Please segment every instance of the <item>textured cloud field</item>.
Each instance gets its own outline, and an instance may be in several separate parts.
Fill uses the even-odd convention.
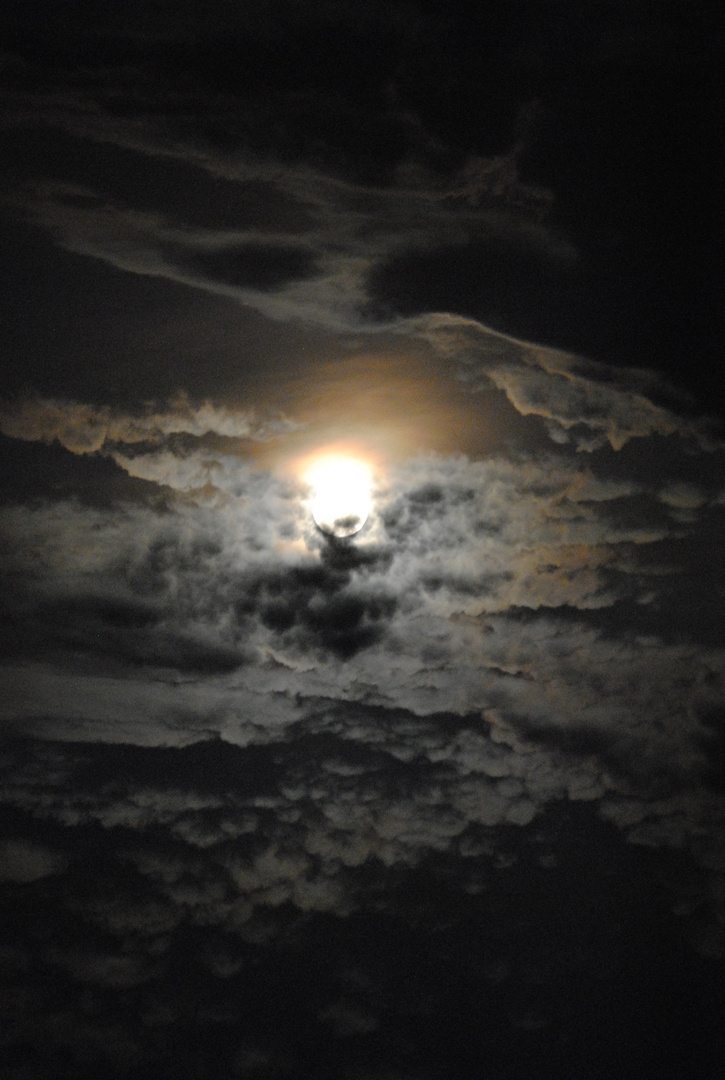
[[[722,843],[715,757],[724,665],[720,569],[700,556],[703,535],[716,545],[723,528],[723,494],[716,478],[723,451],[688,421],[613,382],[596,382],[597,368],[521,346],[525,361],[476,365],[477,378],[506,382],[514,404],[549,424],[549,450],[532,455],[523,448],[483,460],[427,454],[392,465],[380,475],[373,518],[354,541],[325,540],[310,519],[304,486],[293,475],[252,467],[231,449],[232,437],[254,430],[244,414],[182,402],[165,413],[128,418],[74,404],[27,401],[2,417],[6,433],[28,439],[58,439],[75,454],[102,453],[145,484],[142,496],[100,507],[65,499],[5,507],[2,515],[9,586],[4,617],[8,652],[4,722],[12,734],[67,740],[181,747],[212,737],[246,748],[326,735],[359,765],[339,765],[349,789],[371,782],[364,760],[417,762],[426,776],[422,798],[379,800],[372,820],[365,805],[321,814],[329,835],[312,842],[352,859],[416,860],[428,851],[454,850],[469,827],[527,823],[560,799],[591,801],[634,842],[683,848],[710,867]],[[664,447],[646,475],[617,459],[649,439]],[[453,353],[461,325],[437,317],[433,330]],[[462,330],[469,372],[474,332],[486,343],[486,331],[466,323]],[[303,776],[284,778],[291,790],[310,790],[317,781]],[[281,798],[280,811],[294,816],[295,796]],[[226,447],[208,445],[212,434],[226,436]],[[594,452],[605,431],[611,448]],[[563,378],[573,400],[556,391]]]
[[[11,906],[19,942],[33,936],[36,905],[51,902],[63,918],[45,950],[38,1002],[10,1019],[10,1037],[39,1039],[70,1060],[96,1062],[112,1047],[120,1074],[166,1058],[188,1024],[222,1039],[232,1075],[293,1076],[315,1031],[333,1036],[342,1056],[400,1059],[400,1027],[438,1011],[420,969],[405,987],[374,959],[350,947],[349,933],[374,941],[391,933],[390,957],[409,944],[446,979],[472,979],[496,995],[487,1023],[528,1036],[584,1021],[561,1013],[561,985],[600,968],[609,993],[621,994],[628,948],[621,927],[675,918],[689,947],[710,960],[722,953],[723,809],[718,762],[725,654],[722,644],[723,452],[705,429],[650,400],[627,371],[604,382],[600,368],[497,339],[479,326],[437,316],[425,328],[460,365],[474,396],[485,379],[505,384],[512,403],[543,426],[536,454],[521,445],[477,461],[464,455],[421,454],[379,469],[373,517],[352,541],[326,539],[312,524],[304,486],[292,473],[245,461],[238,441],[271,437],[246,413],[180,399],[164,410],[131,415],[67,402],[26,400],[2,413],[5,434],[26,441],[58,440],[82,467],[101,455],[138,485],[100,498],[48,497],[12,502],[1,511],[5,571],[3,705],[6,840],[0,850],[0,873],[28,912]],[[632,849],[678,860],[663,895],[637,867],[640,911],[625,883],[634,872],[611,829]],[[269,966],[269,948],[314,967],[316,980],[303,1001]],[[627,922],[601,936],[610,913],[589,915],[570,874],[627,907]],[[249,977],[276,1003],[274,1040],[256,1023],[242,1036],[234,1017],[255,1017]],[[347,928],[322,967],[314,955],[314,918],[342,919]],[[428,1054],[428,1068],[451,1038],[464,1047],[481,1022],[464,1010]],[[532,908],[558,896],[568,924],[576,908],[577,940]],[[453,943],[491,923],[498,930],[481,938],[470,971]],[[31,961],[27,946],[15,945],[6,960],[25,986]],[[121,1022],[109,1003],[121,996],[135,1019]],[[68,994],[79,1000],[64,1013],[47,998]],[[594,843],[600,869],[578,863]],[[617,869],[598,879],[606,850]],[[290,420],[272,433],[282,440],[297,428]],[[189,1070],[207,1060],[196,1043]]]
[[[6,905],[4,1043],[11,1080],[141,1076],[413,1080],[490,1075],[661,1079],[677,1047],[683,1077],[714,1057],[725,915],[722,732],[725,668],[725,446],[715,421],[681,387],[698,347],[668,279],[657,294],[643,250],[662,226],[597,188],[577,194],[568,136],[575,94],[548,94],[558,31],[543,24],[510,54],[524,84],[494,124],[496,79],[436,14],[374,4],[356,12],[360,73],[325,74],[329,32],[351,14],[344,3],[292,18],[303,44],[270,28],[268,4],[213,16],[244,33],[228,55],[215,37],[207,57],[184,18],[163,36],[153,17],[121,39],[96,28],[92,44],[16,49],[5,65],[2,231],[6,241],[8,382],[0,401],[2,609],[0,613],[0,894]],[[315,528],[299,462],[328,445],[346,445],[369,460],[375,476],[372,517],[354,538],[335,541]],[[666,44],[631,15],[630,33],[667,84]],[[435,108],[416,84],[423,55],[456,108]],[[468,132],[467,104],[482,77],[476,109],[497,136]],[[619,31],[596,47],[597,65],[623,56]],[[697,1012],[697,1051],[661,1033],[686,1029]],[[278,59],[273,42],[303,69],[299,86]],[[636,147],[647,124],[631,120],[623,138]],[[596,200],[603,221],[580,226]],[[451,43],[469,64],[453,72]]]

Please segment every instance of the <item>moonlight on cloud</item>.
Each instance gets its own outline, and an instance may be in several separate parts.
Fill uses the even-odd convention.
[[[362,461],[339,455],[328,455],[317,460],[307,471],[305,478],[312,491],[310,509],[317,527],[328,535],[344,538],[357,534],[365,524],[371,511],[371,487],[372,481],[370,468]]]
[[[725,418],[716,273],[722,239],[714,126],[721,33],[714,3],[469,0],[272,0],[54,4],[11,1],[0,6],[0,275],[2,279],[0,433],[0,1076],[8,1080],[470,1080],[483,1074],[508,1080],[711,1080],[722,1075],[725,968],[725,559]]]

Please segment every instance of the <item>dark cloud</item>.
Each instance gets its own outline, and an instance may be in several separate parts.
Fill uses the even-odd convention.
[[[202,275],[236,287],[256,289],[264,291],[278,288],[294,280],[313,276],[315,271],[312,253],[301,249],[248,244],[236,247],[226,247],[212,251],[185,252],[178,249],[170,252],[172,259],[183,269],[195,275]]]
[[[159,611],[136,603],[94,596],[88,598],[78,597],[41,603],[33,610],[26,607],[21,620],[9,618],[3,635],[6,655],[10,657],[70,653],[80,656],[94,656],[114,663],[173,668],[181,672],[211,674],[234,670],[244,662],[244,651],[220,642],[208,642],[158,625],[162,617]]]
[[[36,990],[7,1011],[8,1032],[33,1035],[16,1058],[42,1077],[64,1053],[90,1071],[112,1055],[121,1076],[142,1065],[164,1069],[171,1043],[188,1042],[190,1059],[181,1075],[197,1075],[212,1039],[220,1059],[242,1075],[298,1075],[278,1057],[281,1039],[299,1065],[317,1061],[319,1038],[337,1067],[371,1069],[376,1061],[444,1070],[451,1059],[473,1062],[485,1046],[523,1069],[532,1050],[527,1032],[539,1032],[535,1046],[559,1062],[558,1036],[601,1014],[602,1003],[633,998],[644,939],[649,972],[659,969],[671,994],[678,984],[708,1015],[701,1028],[712,1039],[717,1025],[707,1002],[715,987],[708,966],[679,951],[677,968],[667,976],[658,942],[683,920],[696,935],[699,881],[692,866],[678,875],[677,902],[691,909],[675,918],[663,901],[658,877],[666,870],[656,859],[644,873],[636,854],[586,807],[562,804],[531,826],[514,826],[495,839],[489,826],[453,831],[453,848],[435,850],[404,869],[385,855],[365,861],[344,836],[349,811],[369,817],[383,844],[404,804],[385,801],[403,789],[392,777],[366,794],[358,770],[386,768],[380,758],[345,763],[339,749],[302,740],[263,761],[214,743],[178,752],[115,748],[109,756],[90,748],[14,745],[14,800],[52,823],[65,842],[65,863],[56,866],[58,914],[55,931],[46,929],[46,972],[27,981],[28,952],[39,914],[17,879],[2,887],[16,947],[6,959],[12,985]],[[656,1068],[678,1051],[676,1039],[662,1041],[660,1008],[654,1003],[632,1016],[631,1051]],[[414,764],[397,766],[406,778],[408,806],[427,790]],[[58,779],[38,783],[37,768],[44,754]],[[336,890],[344,867],[354,906]],[[574,1003],[562,993],[573,981],[583,985]],[[603,1060],[617,1069],[617,1052],[602,1045]],[[345,791],[364,793],[363,808],[345,799]],[[416,843],[413,821],[407,818],[407,844]],[[93,822],[101,822],[106,843],[99,845]],[[298,795],[292,774],[307,779]],[[440,984],[446,987],[446,1007],[441,1013]],[[412,1061],[409,1030],[417,1031]],[[162,840],[160,830],[170,830],[175,841]],[[654,1032],[660,1054],[651,1059]],[[343,857],[334,875],[329,860]],[[535,910],[537,931],[528,930]]]
[[[173,219],[191,229],[227,230],[240,229],[298,229],[305,224],[304,212],[271,183],[252,180],[242,182],[218,176],[211,180],[208,172],[201,164],[147,155],[130,148],[81,138],[64,131],[50,128],[40,134],[49,171],[58,186],[61,200],[70,207],[90,208],[103,202]],[[20,129],[5,131],[8,179],[15,189],[38,182],[38,133]]]
[[[708,52],[707,12],[688,19],[691,44],[686,53],[676,48],[681,17],[677,3],[652,26],[613,7],[596,11],[573,32],[568,10],[552,15],[531,7],[516,16],[499,4],[483,13],[370,8],[364,20],[345,18],[345,4],[306,14],[282,4],[278,18],[247,11],[236,20],[226,10],[217,17],[232,24],[226,34],[199,28],[145,36],[127,25],[122,48],[107,27],[88,36],[53,35],[51,69],[37,35],[15,41],[27,97],[16,97],[6,116],[14,127],[52,125],[46,168],[63,183],[116,203],[116,215],[136,209],[200,228],[302,230],[320,216],[302,175],[311,168],[319,177],[318,198],[330,176],[349,182],[356,211],[369,215],[371,188],[385,186],[408,203],[385,222],[393,244],[379,247],[365,269],[376,303],[347,308],[348,320],[364,311],[445,309],[474,316],[510,333],[585,352],[614,365],[642,363],[664,369],[683,384],[682,356],[711,356],[718,336],[705,302],[716,260],[706,199],[693,199],[692,190],[707,190],[710,154],[705,102],[712,100],[712,55]],[[430,228],[438,217],[438,235],[410,251],[406,244],[422,198],[426,200]],[[709,363],[698,362],[686,375],[702,404],[718,390]],[[36,138],[22,133],[14,160],[37,173]],[[247,287],[249,268],[235,261],[220,278]],[[543,220],[561,260],[553,260],[530,222]],[[149,256],[124,260],[125,267],[149,273]],[[555,61],[575,41],[576,57]],[[627,45],[620,39],[621,19],[628,20]],[[627,168],[609,168],[614,154]]]
[[[548,5],[319,2],[310,6],[265,0],[244,5],[97,7],[2,9],[9,50],[3,58],[2,348],[11,363],[0,418],[5,471],[1,517],[0,847],[2,1066],[11,1080],[113,1077],[388,1080],[456,1080],[486,1071],[511,1078],[713,1076],[720,1058],[722,953],[725,456],[717,419],[717,317],[709,310],[717,232],[709,182],[708,87],[715,69],[700,14],[677,2],[656,13],[638,4]],[[374,476],[371,517],[353,538],[327,537],[310,517],[309,459],[333,448],[367,458]]]
[[[283,572],[277,571],[248,580],[240,586],[241,597],[235,602],[235,611],[242,625],[255,613],[266,628],[295,642],[298,647],[317,646],[344,660],[381,640],[397,606],[395,595],[377,588],[366,590],[364,577],[358,573],[358,584],[351,588],[353,570],[372,572],[378,564],[390,564],[390,554],[370,551],[360,556],[352,546],[331,542],[319,565],[293,567]]]
[[[550,238],[533,232],[511,237],[503,232],[461,247],[444,249],[431,253],[414,252],[409,255],[399,255],[374,271],[370,285],[371,296],[380,304],[388,305],[393,312],[409,316],[431,311],[452,311],[478,320],[501,332],[515,334],[562,348],[582,349],[588,343],[566,339],[568,320],[566,314],[577,300],[573,289],[581,281],[574,252],[563,244],[560,252],[554,251]]]
[[[63,853],[46,848],[32,841],[17,838],[5,840],[0,847],[0,880],[21,884],[28,884],[61,872],[65,869],[66,861]]]

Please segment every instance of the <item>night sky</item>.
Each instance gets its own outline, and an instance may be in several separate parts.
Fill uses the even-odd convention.
[[[0,766],[0,1062],[8,1080],[720,1080],[725,1059],[725,772],[725,400],[722,389],[721,17],[715,4],[677,0],[534,0],[436,4],[421,0],[230,0],[52,4],[29,0],[0,14],[0,358]],[[350,455],[372,471],[372,512],[349,538],[318,528],[311,512],[308,463],[325,454]]]

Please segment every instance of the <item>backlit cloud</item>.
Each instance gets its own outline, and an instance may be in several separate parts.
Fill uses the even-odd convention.
[[[296,904],[304,910],[345,910],[354,899],[344,875],[372,859],[414,866],[433,851],[452,852],[470,828],[527,824],[563,798],[595,804],[635,842],[686,848],[710,865],[698,836],[719,829],[716,797],[708,793],[710,718],[723,696],[725,652],[682,611],[672,583],[684,571],[699,528],[721,529],[719,505],[709,506],[697,484],[659,476],[635,480],[564,447],[535,458],[525,453],[475,462],[465,457],[426,456],[391,467],[377,493],[374,517],[355,543],[322,539],[305,513],[301,487],[225,453],[212,457],[200,439],[179,453],[171,442],[139,455],[112,453],[130,472],[179,491],[179,501],[159,510],[140,503],[99,510],[63,502],[4,509],[3,526],[14,573],[28,583],[6,607],[10,643],[22,642],[22,664],[6,668],[5,725],[37,736],[182,748],[214,735],[238,747],[302,746],[309,737],[333,739],[340,748],[327,763],[283,771],[269,807],[280,826],[249,859],[222,860],[217,870],[255,905]],[[135,829],[159,820],[200,858],[246,833],[254,799],[214,823],[219,802],[195,809],[184,794],[170,810],[169,794],[149,792],[126,803],[47,804],[46,812],[62,821],[98,820]],[[161,876],[170,901],[224,913],[228,908],[204,872],[194,887]],[[210,407],[202,415],[149,417],[145,422],[158,443],[184,423],[196,433],[234,421]],[[383,780],[391,762],[426,764],[426,780],[402,801]],[[130,422],[104,422],[99,448],[112,430],[118,439]],[[50,429],[30,423],[26,435],[38,438]],[[19,793],[9,798],[30,810],[33,800]],[[89,661],[102,668],[91,676],[82,667]],[[65,656],[63,673],[52,665]]]
[[[249,415],[207,402],[193,406],[183,392],[171,402],[165,411],[159,411],[150,406],[138,416],[124,415],[104,406],[100,407],[71,401],[26,399],[13,403],[0,403],[0,430],[7,437],[49,443],[56,439],[67,449],[76,454],[94,453],[114,444],[158,443],[175,434],[198,436],[214,434],[235,438],[263,438],[284,429],[284,420],[261,423]]]
[[[317,3],[260,2],[172,9],[46,13],[24,32],[11,12],[0,109],[5,312],[0,331],[8,373],[0,409],[4,494],[0,504],[0,870],[3,1061],[10,1080],[227,1076],[244,1080],[460,1080],[488,1068],[492,1075],[715,1075],[718,970],[724,951],[722,725],[725,696],[725,445],[708,411],[715,387],[708,259],[715,251],[692,184],[699,102],[710,65],[691,14],[538,6]],[[324,527],[310,462],[352,456],[365,472],[365,524],[345,538]]]

